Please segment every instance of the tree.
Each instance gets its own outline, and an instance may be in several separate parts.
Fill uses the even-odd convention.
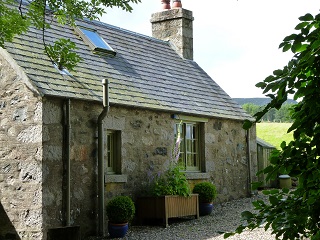
[[[274,109],[274,108],[269,110],[263,117],[261,117],[260,121],[275,122],[292,122],[291,115],[291,107],[295,104],[288,103],[284,103],[279,110]],[[248,112],[249,114],[253,116],[254,115],[258,112],[262,110],[265,106],[261,106],[251,103],[247,103],[242,105],[242,108]]]
[[[252,103],[246,103],[242,105],[242,108],[246,111],[251,115],[253,115],[260,111],[262,107],[262,106],[257,105]]]
[[[283,104],[281,108],[280,109],[276,111],[275,116],[275,122],[292,122],[291,117],[291,107],[295,104]]]
[[[77,47],[70,40],[62,39],[57,40],[53,45],[47,45],[45,42],[45,30],[50,27],[51,17],[55,17],[59,24],[67,24],[74,25],[76,19],[80,19],[87,18],[91,20],[98,19],[104,13],[106,8],[118,7],[123,10],[131,12],[132,10],[131,4],[141,2],[141,0],[30,0],[27,4],[20,0],[20,3],[16,0],[0,0],[0,47],[5,47],[5,42],[11,42],[15,35],[25,33],[31,25],[42,30],[45,49],[45,51],[53,63],[57,64],[60,69],[65,67],[71,70],[81,59],[76,55],[77,54],[70,52]]]
[[[320,124],[320,18],[320,14],[316,15],[307,14],[299,18],[300,22],[296,27],[297,33],[286,36],[280,46],[284,52],[290,50],[294,53],[293,57],[283,69],[276,70],[262,82],[257,84],[272,100],[263,110],[256,114],[257,121],[272,108],[279,109],[290,94],[294,95],[294,99],[299,101],[292,109],[293,123],[287,132],[293,131],[293,139],[290,143],[283,142],[280,150],[274,151],[270,159],[272,165],[262,171],[267,174],[267,180],[276,178],[278,173],[286,173],[299,179],[299,183],[296,189],[289,191],[288,189],[263,191],[270,197],[267,203],[260,200],[253,202],[256,212],[242,212],[242,218],[247,221],[247,225],[241,225],[232,233],[225,234],[225,238],[236,233],[241,233],[245,228],[254,229],[264,224],[265,229],[271,228],[277,239],[300,239],[300,237],[308,237],[313,240],[320,240]],[[250,127],[252,123],[245,121],[244,128]]]

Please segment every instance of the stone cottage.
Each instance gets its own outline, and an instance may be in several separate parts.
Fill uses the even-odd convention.
[[[83,58],[74,71],[59,70],[44,53],[42,31],[32,28],[23,35],[17,36],[13,43],[7,43],[6,48],[0,50],[0,237],[14,239],[50,239],[50,232],[65,226],[80,226],[82,239],[90,235],[105,234],[105,223],[104,204],[112,197],[119,195],[139,196],[147,180],[147,171],[164,169],[168,164],[177,132],[180,128],[183,140],[180,159],[191,185],[201,181],[210,181],[216,185],[219,193],[217,202],[244,197],[250,194],[250,183],[256,172],[256,138],[255,127],[247,131],[242,128],[244,120],[250,118],[210,77],[193,59],[192,12],[179,7],[154,13],[151,18],[153,38],[96,21],[78,21],[76,27],[62,26],[52,21],[52,28],[46,31],[47,44],[60,37],[69,39],[77,44],[77,53]]]

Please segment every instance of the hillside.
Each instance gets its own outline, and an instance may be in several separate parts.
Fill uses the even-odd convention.
[[[258,137],[279,149],[280,149],[280,146],[283,141],[289,142],[293,139],[293,135],[291,131],[291,133],[287,133],[287,131],[292,124],[293,123],[271,123],[263,122],[261,123],[257,123],[256,127],[257,131],[257,137]]]
[[[270,98],[233,98],[239,105],[248,104],[246,103],[251,103],[259,106],[263,106],[268,104],[271,100]],[[298,103],[295,100],[289,99],[285,102],[289,104],[293,104]]]

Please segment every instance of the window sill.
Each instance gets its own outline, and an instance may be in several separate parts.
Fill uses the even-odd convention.
[[[197,172],[186,172],[186,178],[190,180],[195,179],[208,179],[210,178],[210,174],[209,173]]]
[[[127,181],[127,175],[115,174],[106,174],[105,177],[105,183],[126,183]]]

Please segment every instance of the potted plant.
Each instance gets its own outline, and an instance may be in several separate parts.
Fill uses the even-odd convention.
[[[153,179],[152,183],[150,185],[150,194],[154,196],[175,195],[183,196],[186,197],[190,196],[191,192],[191,190],[188,182],[185,175],[185,172],[181,171],[181,169],[178,164],[179,163],[174,163],[172,162],[168,169],[161,174],[157,174]]]
[[[196,184],[193,189],[193,193],[197,193],[199,196],[199,212],[200,216],[208,215],[211,214],[211,213],[213,209],[213,200],[216,198],[217,194],[217,193],[215,185],[209,182],[202,182]]]
[[[148,195],[144,197],[139,197],[137,200],[137,214],[141,224],[144,219],[162,219],[164,227],[168,227],[168,219],[187,216],[195,216],[195,218],[199,218],[198,194],[191,194],[191,190],[190,188],[184,172],[182,171],[177,163],[172,162],[166,171],[162,173],[154,175],[151,183],[150,183]]]
[[[108,222],[108,230],[111,238],[123,238],[127,232],[128,228],[128,222],[131,221],[134,216],[135,212],[135,206],[131,198],[127,196],[118,196],[112,199],[107,203],[106,210],[109,221]]]
[[[154,173],[154,167],[150,166],[150,171],[148,171],[148,177],[149,181],[146,186],[147,192],[147,196],[137,198],[137,211],[138,219],[141,224],[144,219],[162,219],[164,227],[168,227],[168,219],[187,216],[194,216],[199,219],[198,194],[191,194],[191,191],[185,173],[179,164],[180,148],[181,139],[179,131],[176,138],[168,168],[165,171]]]

